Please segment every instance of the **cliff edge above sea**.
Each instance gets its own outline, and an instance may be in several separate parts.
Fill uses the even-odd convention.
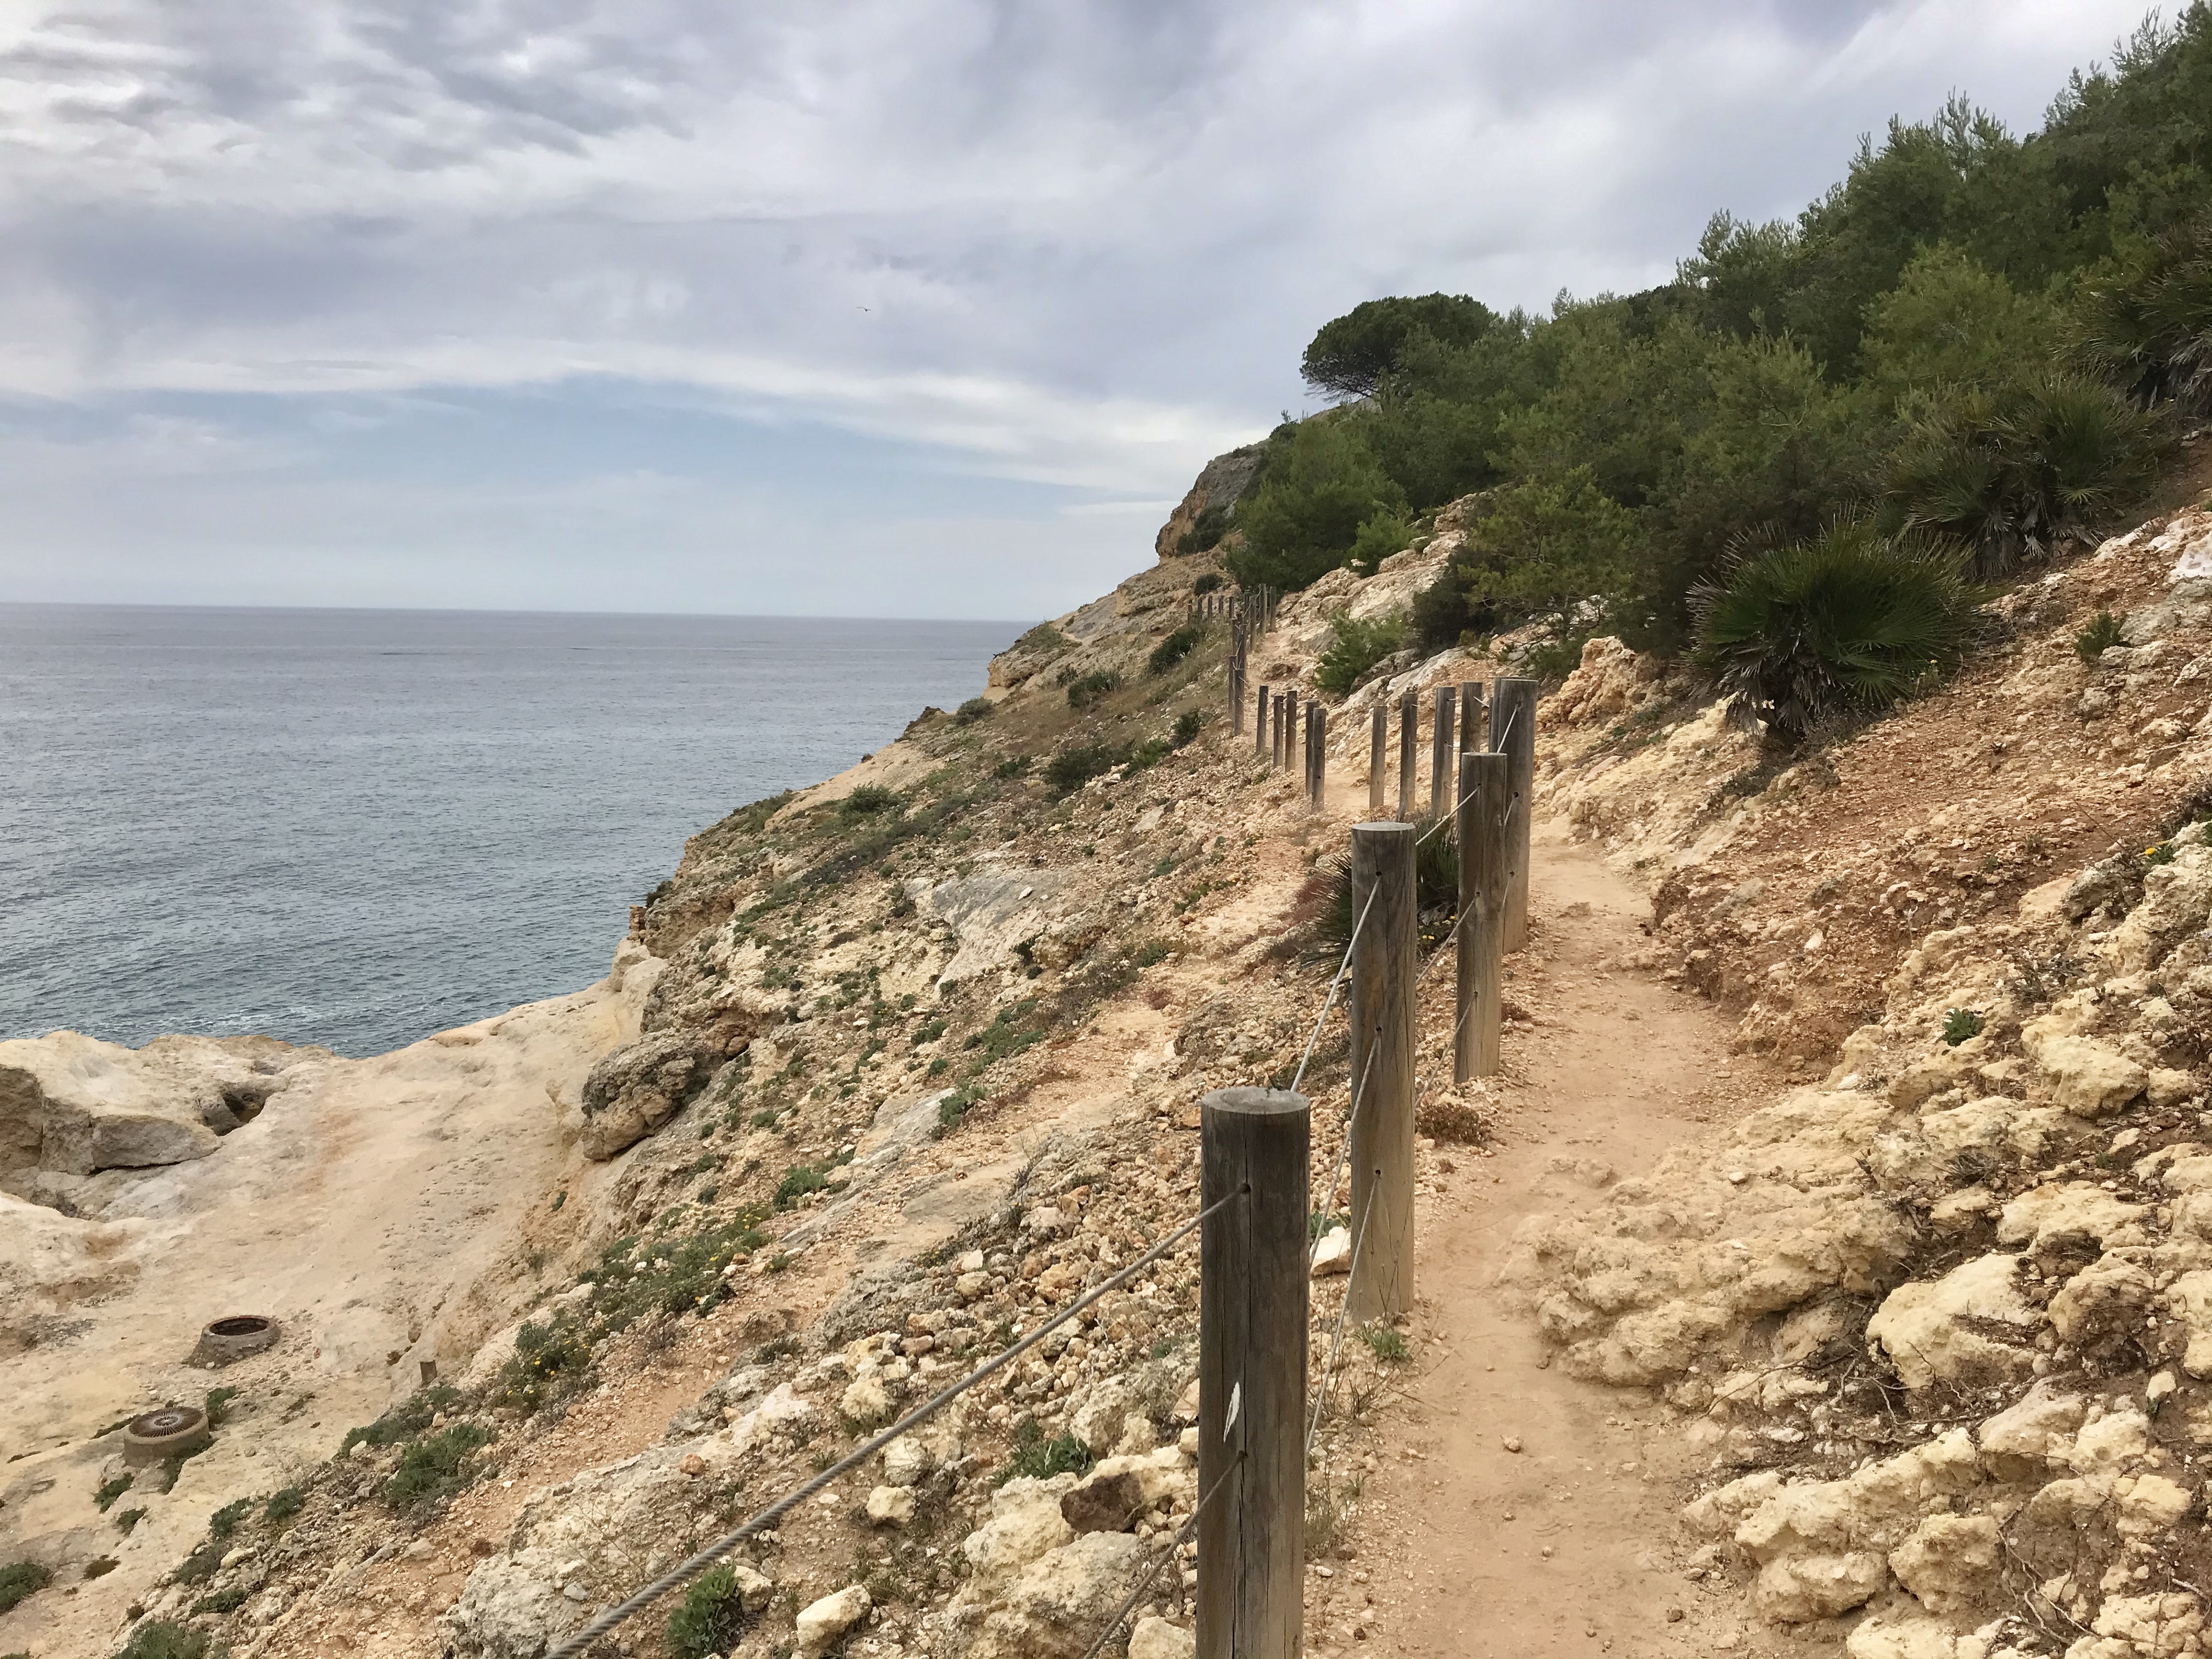
[[[1349,1081],[1342,1002],[1325,1015],[1346,829],[1368,815],[1370,711],[1525,663],[1533,635],[1378,652],[1341,686],[1347,635],[1407,613],[1468,549],[1480,502],[1445,507],[1407,550],[1283,596],[1249,674],[1328,712],[1321,807],[1227,719],[1227,630],[1194,601],[1231,591],[1198,490],[1127,582],[1022,636],[957,711],[930,709],[857,768],[702,828],[592,988],[358,1061],[251,1036],[116,1048],[65,1032],[0,1046],[0,1571],[17,1571],[0,1652],[103,1656],[159,1627],[269,1659],[334,1653],[531,1659],[1145,1250],[1195,1211],[1197,1101],[1218,1087],[1302,1078],[1314,1106],[1316,1227],[1328,1230]],[[1508,963],[1502,1073],[1453,1087],[1449,961],[1420,980],[1416,1311],[1399,1326],[1339,1329],[1341,1275],[1314,1279],[1305,1632],[1310,1652],[1466,1650],[1477,1619],[1498,1651],[2161,1657],[2198,1651],[2212,1406],[2212,512],[2194,500],[2111,539],[2020,572],[1957,671],[1890,712],[1782,754],[1683,666],[1598,636],[1540,701],[1532,939]],[[1195,1502],[1196,1257],[1184,1249],[738,1552],[729,1571],[625,1626],[611,1652],[1078,1658]],[[1193,1652],[1188,1551],[1156,1577],[1115,1644],[1144,1659]],[[133,1454],[124,1425],[160,1405],[211,1411],[203,1449]],[[202,1328],[229,1315],[273,1320],[275,1344],[210,1370]]]

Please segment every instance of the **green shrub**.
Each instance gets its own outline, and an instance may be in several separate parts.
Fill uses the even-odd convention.
[[[1205,718],[1198,709],[1187,709],[1178,715],[1170,740],[1171,747],[1177,749],[1185,747],[1197,738],[1205,725]]]
[[[133,1508],[118,1512],[115,1518],[115,1524],[118,1531],[126,1536],[130,1535],[137,1525],[146,1517],[148,1511],[143,1508]]]
[[[2081,342],[2087,356],[2118,380],[2146,408],[2168,403],[2194,416],[2212,412],[2212,211],[2200,211],[2191,222],[2167,231],[2134,250],[2116,272],[2088,290],[2082,307]]]
[[[788,1209],[805,1196],[827,1189],[828,1179],[822,1170],[811,1164],[801,1164],[787,1167],[775,1192],[774,1201],[778,1209]]]
[[[1866,520],[1832,526],[1815,539],[1742,556],[1696,595],[1698,664],[1711,674],[1739,718],[1763,722],[1775,742],[1794,745],[1823,719],[1885,708],[1956,664],[1973,634],[1976,597],[1946,553],[1887,540]]]
[[[1373,514],[1360,524],[1345,560],[1346,565],[1359,575],[1373,575],[1383,561],[1405,550],[1413,537],[1413,525],[1402,513],[1386,510]]]
[[[1196,621],[1184,624],[1168,635],[1153,648],[1147,659],[1147,672],[1153,675],[1161,674],[1180,664],[1204,638],[1205,628]],[[1071,686],[1071,702],[1074,690]]]
[[[2163,454],[2161,423],[2107,386],[2076,375],[2051,373],[2025,386],[1993,392],[1964,392],[1924,410],[1909,427],[1893,471],[1890,493],[1907,528],[1954,538],[1971,547],[1981,573],[2001,574],[2025,557],[2045,556],[2135,498],[2153,476]]]
[[[991,716],[996,706],[989,698],[981,696],[963,701],[955,711],[952,717],[955,724],[960,726],[970,725]]]
[[[665,1650],[681,1659],[701,1659],[733,1650],[743,1636],[746,1620],[732,1568],[718,1565],[690,1583],[677,1609],[668,1617]]]
[[[1095,1461],[1085,1443],[1068,1431],[1048,1439],[1034,1418],[1024,1417],[1018,1426],[1009,1463],[994,1483],[1001,1486],[1018,1476],[1044,1480],[1065,1473],[1081,1474],[1088,1471]]]
[[[227,1614],[234,1611],[249,1598],[250,1592],[241,1586],[214,1593],[196,1601],[189,1610],[193,1614]]]
[[[2099,661],[2104,651],[2124,643],[2122,622],[2109,610],[2101,610],[2075,635],[2075,645],[2077,653],[2082,660],[2094,665]]]
[[[1404,641],[1404,620],[1394,615],[1361,620],[1340,609],[1330,616],[1332,638],[1319,657],[1314,681],[1321,690],[1340,696],[1352,690],[1376,664],[1399,649]]]
[[[1121,683],[1121,675],[1110,671],[1098,671],[1073,679],[1067,684],[1066,692],[1069,707],[1079,710],[1087,709],[1119,688]]]
[[[342,1442],[339,1455],[343,1457],[357,1443],[366,1443],[380,1449],[419,1435],[430,1427],[435,1414],[459,1406],[464,1401],[459,1390],[444,1384],[434,1384],[410,1395],[369,1425],[349,1429]]]
[[[1404,1363],[1411,1358],[1408,1346],[1402,1334],[1385,1324],[1372,1323],[1359,1328],[1358,1334],[1377,1358],[1391,1363]]]
[[[1018,637],[1010,650],[1020,650],[1039,653],[1064,651],[1070,648],[1071,642],[1049,622],[1038,623]]]
[[[228,1419],[230,1403],[242,1393],[239,1388],[224,1385],[208,1391],[204,1398],[204,1407],[210,1428],[220,1427]]]
[[[114,1659],[210,1659],[211,1638],[208,1633],[164,1620],[140,1623],[136,1626],[125,1647],[118,1652]]]
[[[1008,757],[1001,760],[994,769],[993,777],[1000,780],[1007,780],[1021,776],[1028,770],[1030,762],[1028,756],[1017,755]]]
[[[52,1577],[51,1570],[37,1562],[21,1561],[0,1567],[0,1614],[10,1610],[29,1596],[49,1585]]]
[[[1193,590],[1194,594],[1204,595],[1218,590],[1226,585],[1225,579],[1220,573],[1209,571],[1203,574],[1195,580]]]
[[[579,1387],[592,1358],[589,1344],[558,1316],[544,1324],[526,1321],[517,1331],[513,1354],[504,1362],[489,1393],[492,1403],[533,1413]]]
[[[264,1510],[264,1521],[270,1526],[280,1526],[297,1515],[304,1508],[306,1494],[301,1486],[291,1485],[280,1489],[269,1498]]]
[[[96,1506],[103,1514],[132,1486],[134,1478],[131,1473],[125,1473],[101,1484],[95,1492],[94,1498]]]
[[[221,1506],[210,1516],[209,1531],[210,1537],[218,1541],[226,1541],[234,1534],[252,1508],[252,1499],[240,1498]]]
[[[842,815],[848,818],[867,817],[898,811],[900,800],[894,791],[879,785],[862,785],[854,789],[837,804]]]
[[[1402,491],[1363,441],[1353,421],[1319,416],[1297,426],[1259,483],[1238,505],[1242,542],[1224,556],[1224,564],[1243,586],[1299,589],[1345,562],[1363,525],[1380,513],[1402,513],[1407,506]]]
[[[1942,1039],[1949,1046],[1955,1047],[1981,1034],[1984,1028],[1984,1017],[1977,1011],[1966,1008],[1954,1008],[1947,1012],[1942,1030]]]
[[[729,1299],[731,1291],[723,1269],[758,1248],[753,1229],[764,1212],[751,1209],[683,1237],[659,1237],[645,1243],[635,1237],[617,1239],[604,1249],[599,1264],[584,1276],[595,1281],[591,1304],[592,1316],[607,1331],[620,1331],[643,1316],[703,1311]]]
[[[399,1510],[417,1510],[459,1489],[472,1475],[474,1455],[493,1440],[490,1432],[471,1422],[456,1422],[407,1445],[393,1474],[385,1484],[381,1494],[386,1503]]]
[[[1091,780],[1122,764],[1130,757],[1127,749],[1102,743],[1070,747],[1054,757],[1046,766],[1045,779],[1049,793],[1055,798],[1064,797]]]

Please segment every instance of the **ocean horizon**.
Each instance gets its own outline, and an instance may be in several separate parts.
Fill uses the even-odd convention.
[[[66,1028],[135,1047],[161,1033],[260,1034],[363,1055],[589,983],[603,974],[635,902],[676,867],[685,838],[744,804],[832,775],[890,739],[926,705],[949,708],[983,690],[988,660],[1026,622],[268,607],[0,604],[0,1039]]]

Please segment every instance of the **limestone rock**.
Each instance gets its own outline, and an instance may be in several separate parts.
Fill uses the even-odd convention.
[[[1946,1623],[1915,1610],[1908,1601],[1895,1608],[1885,1607],[1872,1610],[1852,1629],[1844,1644],[1845,1659],[1960,1659],[1962,1651],[1959,1639]]]
[[[1076,1484],[1074,1476],[1063,1474],[1043,1480],[1018,1476],[992,1493],[990,1517],[963,1541],[961,1547],[971,1567],[969,1588],[976,1600],[990,1599],[1014,1581],[1032,1562],[1070,1541],[1075,1535],[1060,1512],[1060,1498]]]
[[[1762,1567],[1753,1586],[1753,1604],[1764,1617],[1783,1623],[1801,1623],[1836,1616],[1863,1604],[1888,1583],[1889,1571],[1882,1555],[1860,1551],[1832,1555],[1790,1556],[1778,1559]]]
[[[1921,1389],[1937,1381],[1972,1385],[2026,1376],[2033,1356],[2024,1345],[2042,1318],[2021,1296],[2014,1279],[2017,1257],[1999,1252],[1965,1263],[1937,1280],[1907,1283],[1890,1293],[1869,1323],[1866,1334],[1885,1350],[1908,1389]],[[2019,1329],[2023,1346],[2015,1346],[1984,1334],[1991,1323]]]
[[[1096,1456],[1111,1450],[1122,1436],[1124,1421],[1140,1404],[1133,1390],[1117,1379],[1108,1379],[1093,1387],[1070,1416],[1070,1430]]]
[[[889,1421],[892,1414],[892,1404],[884,1382],[878,1376],[869,1376],[855,1379],[842,1393],[840,1404],[843,1415],[861,1428],[873,1428]]]
[[[866,1514],[872,1523],[880,1526],[906,1526],[913,1521],[915,1511],[915,1496],[911,1486],[878,1486],[872,1489],[866,1502]]]
[[[650,1034],[602,1056],[587,1076],[582,1090],[583,1130],[580,1142],[587,1156],[603,1161],[612,1158],[664,1124],[704,1087],[723,1060],[721,1050],[685,1032],[665,1030]]]
[[[1984,1421],[1978,1434],[1983,1456],[2002,1475],[2025,1475],[2025,1465],[2064,1464],[2070,1460],[2075,1435],[2084,1418],[2087,1402],[2079,1395],[2063,1391],[2050,1382],[2039,1381],[2021,1400]]]
[[[810,1604],[797,1614],[796,1629],[798,1659],[817,1659],[871,1611],[872,1601],[866,1588],[854,1583]]]
[[[1139,1620],[1131,1634],[1127,1647],[1128,1659],[1195,1659],[1195,1632],[1172,1624],[1162,1618],[1149,1616]]]
[[[2003,1207],[1997,1224],[1997,1242],[2008,1245],[2025,1245],[2032,1254],[2046,1237],[2070,1232],[2088,1234],[2103,1246],[2143,1212],[2141,1206],[2126,1203],[2088,1181],[2045,1183],[2019,1194]]]
[[[1330,1228],[1315,1245],[1310,1268],[1310,1276],[1315,1279],[1346,1273],[1349,1270],[1352,1241],[1348,1230],[1340,1225]]]
[[[0,1042],[0,1176],[37,1170],[80,1176],[112,1168],[147,1168],[199,1159],[216,1152],[222,1136],[258,1113],[283,1082],[283,1073],[307,1053],[260,1039],[258,1057],[245,1059],[228,1044],[205,1038],[161,1037],[136,1050],[64,1030],[40,1037]]]
[[[2021,1042],[2034,1061],[2051,1099],[2066,1111],[2081,1117],[2095,1117],[2118,1108],[2146,1090],[2148,1081],[2148,1071],[2105,1042],[2090,1036],[2063,1034],[2067,1016],[2054,1013],[2028,1022],[2021,1030]]]
[[[2110,1596],[2104,1601],[2091,1626],[2096,1634],[2126,1643],[2129,1659],[2174,1659],[2198,1650],[2205,1621],[2203,1605],[2196,1595],[2179,1590],[2131,1596]]]
[[[811,1427],[819,1419],[813,1403],[797,1395],[791,1382],[781,1383],[729,1425],[726,1439],[732,1453],[741,1455],[775,1437],[793,1437]]]
[[[1114,1612],[1148,1552],[1132,1534],[1095,1531],[1031,1561],[1008,1589],[1000,1605],[986,1617],[979,1641],[969,1650],[969,1659],[1078,1659],[1090,1646],[1100,1625]]]
[[[910,1487],[919,1483],[934,1466],[935,1461],[927,1446],[910,1435],[902,1435],[885,1446],[882,1454],[885,1482],[891,1486]]]
[[[1999,1526],[1992,1516],[1940,1514],[1925,1518],[1910,1537],[1889,1553],[1888,1564],[1900,1583],[1932,1613],[1940,1615],[1967,1608],[1982,1600],[1992,1586],[1999,1556]]]
[[[1087,1478],[1061,1497],[1060,1513],[1076,1535],[1101,1531],[1125,1531],[1130,1529],[1143,1508],[1143,1486],[1135,1472],[1125,1470],[1104,1476]]]

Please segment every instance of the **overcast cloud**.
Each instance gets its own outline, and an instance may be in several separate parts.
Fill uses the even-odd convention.
[[[2140,20],[2139,0],[1731,0],[1267,3],[1262,0],[199,0],[52,5],[8,0],[0,32],[0,599],[1032,617],[1062,610],[1147,561],[1156,525],[1203,460],[1304,405],[1295,363],[1320,321],[1381,292],[1468,291],[1500,307],[1663,281],[1713,211],[1788,214],[1840,174],[1857,135],[1962,90],[2017,127],[2034,125],[2064,77]]]

